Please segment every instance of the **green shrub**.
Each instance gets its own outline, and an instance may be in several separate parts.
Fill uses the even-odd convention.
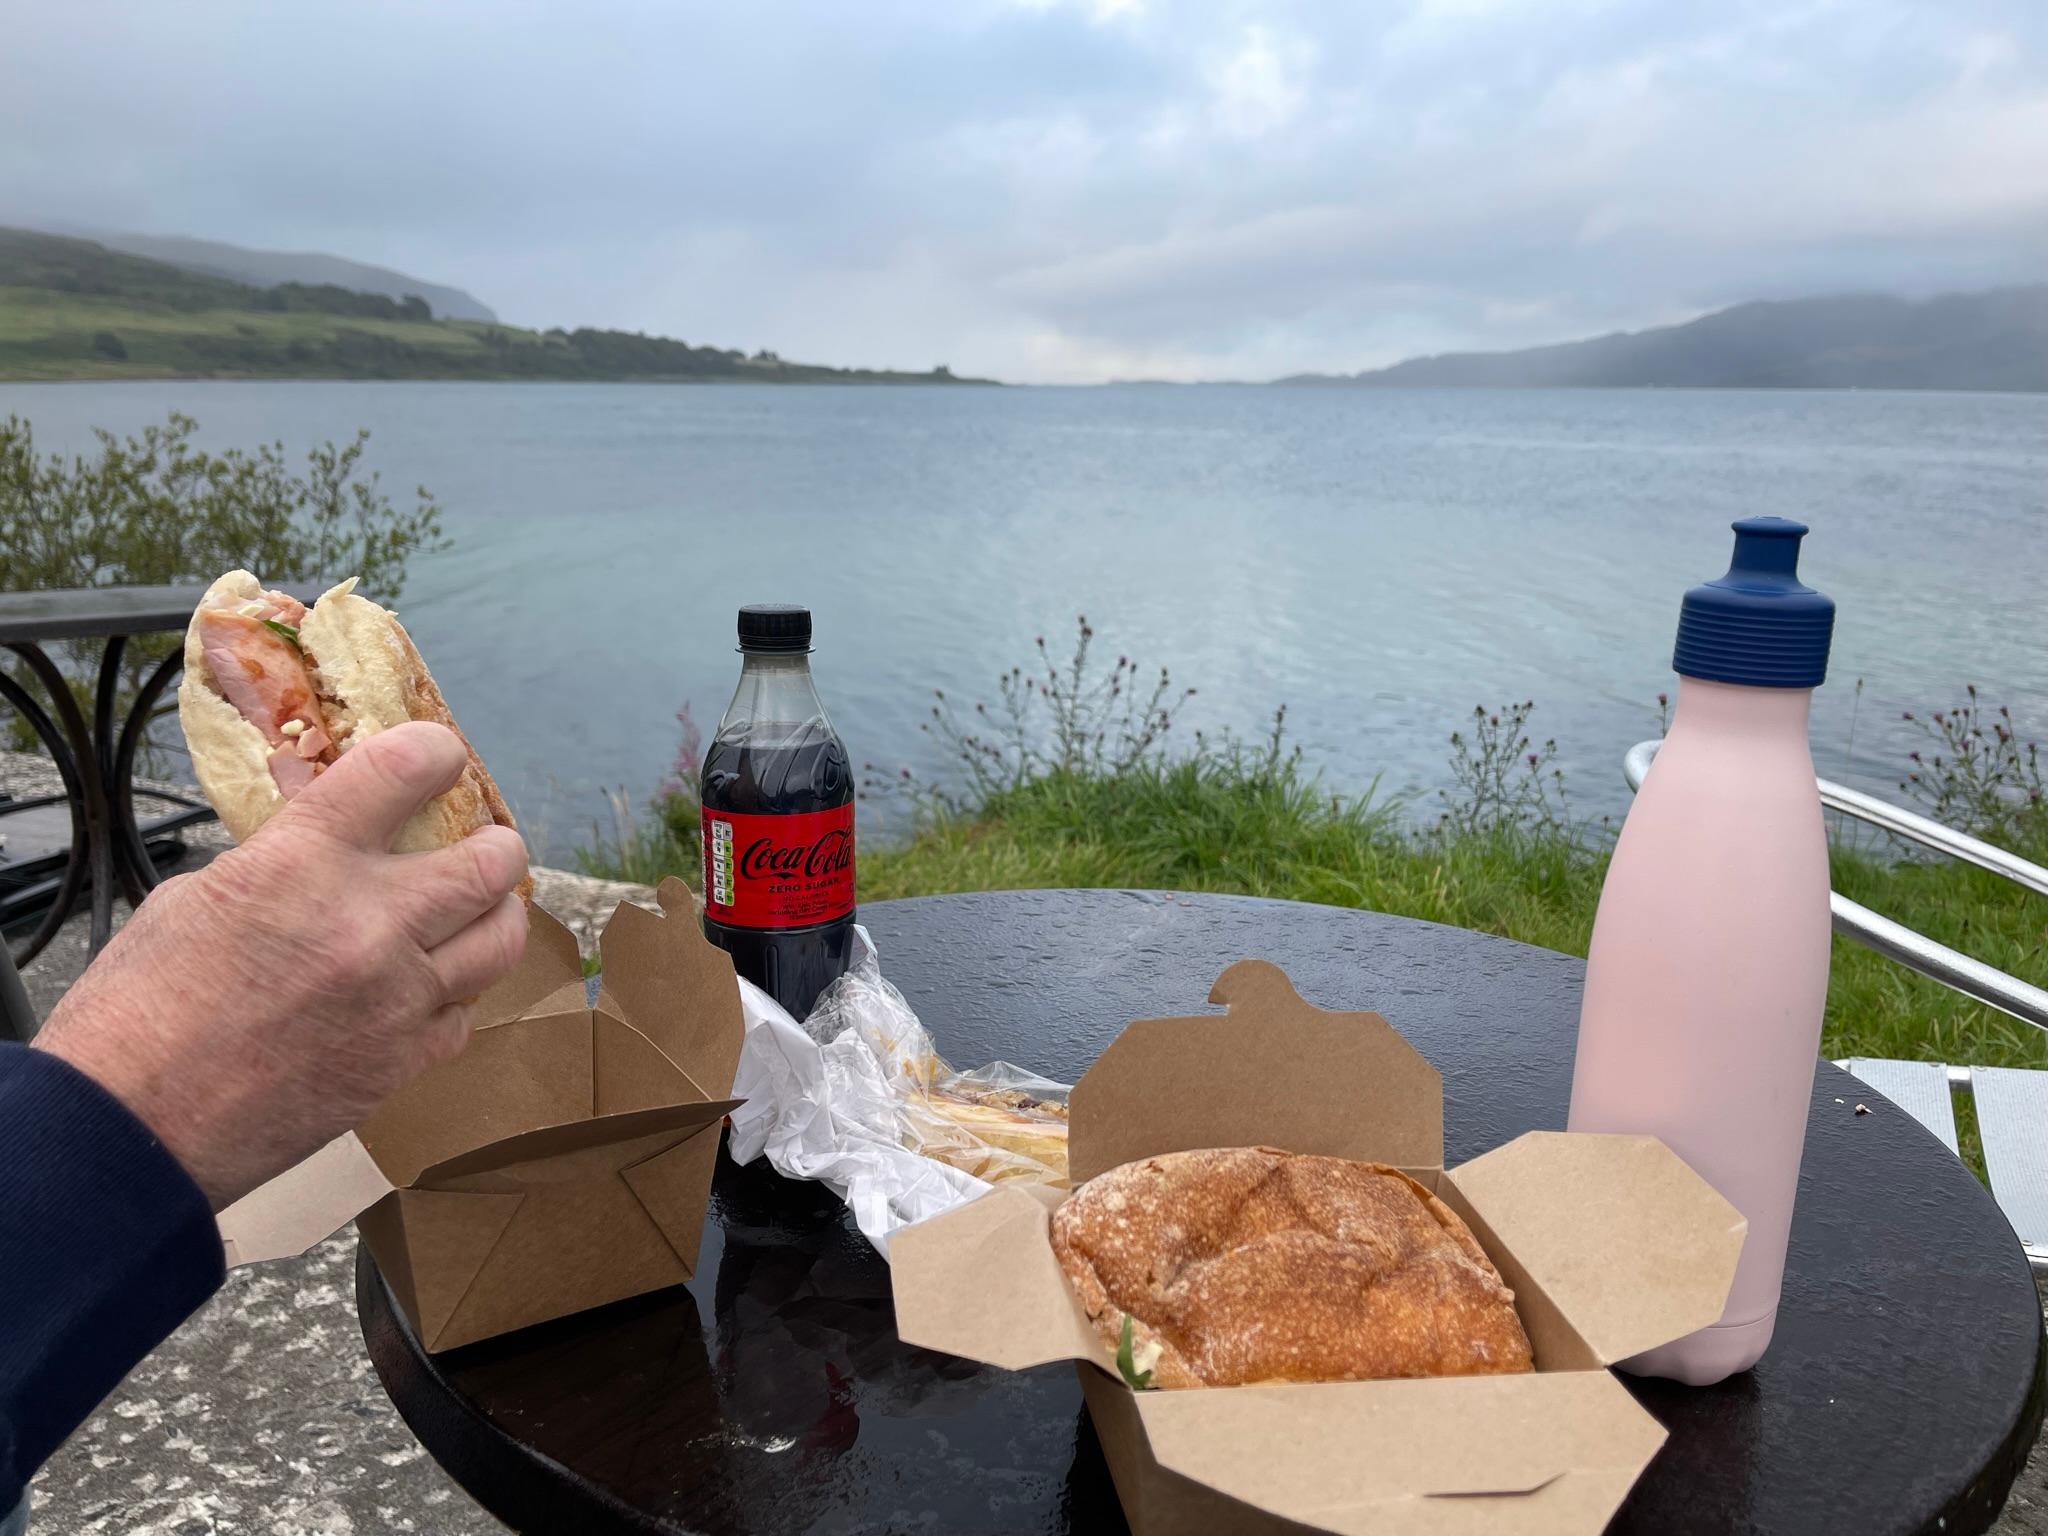
[[[13,416],[0,423],[0,591],[206,582],[239,565],[274,583],[361,576],[365,590],[388,602],[400,594],[411,557],[444,547],[438,505],[423,488],[411,508],[395,506],[374,475],[361,472],[368,432],[339,447],[330,442],[308,452],[303,473],[288,465],[281,443],[214,454],[194,447],[195,421],[177,414],[131,438],[100,430],[96,456],[38,456],[29,422]],[[84,640],[50,648],[83,700],[97,663],[101,642]],[[139,637],[125,657],[129,690],[180,642],[169,634]],[[17,744],[31,742],[24,721],[9,722]]]

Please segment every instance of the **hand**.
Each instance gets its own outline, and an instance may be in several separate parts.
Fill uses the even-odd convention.
[[[458,1054],[470,1035],[469,1001],[518,962],[526,933],[523,903],[511,891],[527,871],[526,847],[514,830],[486,826],[450,848],[405,855],[388,851],[400,827],[431,797],[454,785],[467,759],[461,740],[443,726],[415,722],[374,735],[349,750],[242,846],[158,887],[59,1004],[34,1042],[93,1076],[147,1124],[220,1209],[364,1120],[381,1102],[425,1067]]]

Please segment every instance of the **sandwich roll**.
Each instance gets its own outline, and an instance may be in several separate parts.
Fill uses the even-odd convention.
[[[328,589],[310,609],[284,593],[267,590],[247,571],[235,570],[213,583],[195,610],[185,641],[178,710],[197,779],[235,840],[245,841],[355,743],[408,719],[437,722],[457,732],[470,758],[458,782],[409,819],[392,846],[399,852],[427,851],[453,844],[483,825],[517,825],[489,773],[459,728],[407,632],[393,613],[355,593],[355,577]],[[519,889],[530,897],[530,878]]]
[[[1103,1343],[1133,1386],[1180,1388],[1529,1372],[1534,1358],[1511,1291],[1462,1218],[1415,1179],[1388,1165],[1258,1148],[1174,1151],[1098,1174],[1052,1213],[1051,1247]]]

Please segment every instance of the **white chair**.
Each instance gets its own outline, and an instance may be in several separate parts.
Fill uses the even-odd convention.
[[[1853,1057],[1836,1063],[1911,1115],[1955,1153],[1958,1149],[1952,1095],[1957,1088],[1972,1094],[1987,1173],[1993,1193],[2036,1270],[2048,1272],[2048,1071]],[[2048,991],[1940,944],[1837,893],[1830,894],[1834,930],[1980,1002],[2048,1031]],[[1824,779],[1817,781],[1823,805],[1908,840],[1983,868],[2048,897],[2048,870],[1920,815]],[[1648,740],[1631,748],[1623,763],[1630,789],[1639,787],[1660,742]]]
[[[1973,1095],[1986,1171],[1994,1194],[2036,1269],[2048,1271],[2048,1071],[1947,1065],[1921,1061],[1849,1058],[1836,1062],[1907,1112],[1954,1151],[1958,1151],[1951,1092],[1959,1088]]]

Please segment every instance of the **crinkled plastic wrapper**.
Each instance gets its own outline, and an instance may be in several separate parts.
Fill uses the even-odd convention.
[[[759,988],[740,982],[748,1031],[732,1093],[746,1102],[732,1114],[731,1153],[742,1164],[764,1155],[783,1176],[823,1182],[844,1198],[861,1231],[885,1254],[893,1231],[973,1199],[996,1183],[1019,1181],[1066,1185],[1067,1086],[999,1060],[963,1073],[950,1067],[901,993],[882,976],[877,953],[865,929],[858,929],[854,966],[828,988],[801,1025]]]

